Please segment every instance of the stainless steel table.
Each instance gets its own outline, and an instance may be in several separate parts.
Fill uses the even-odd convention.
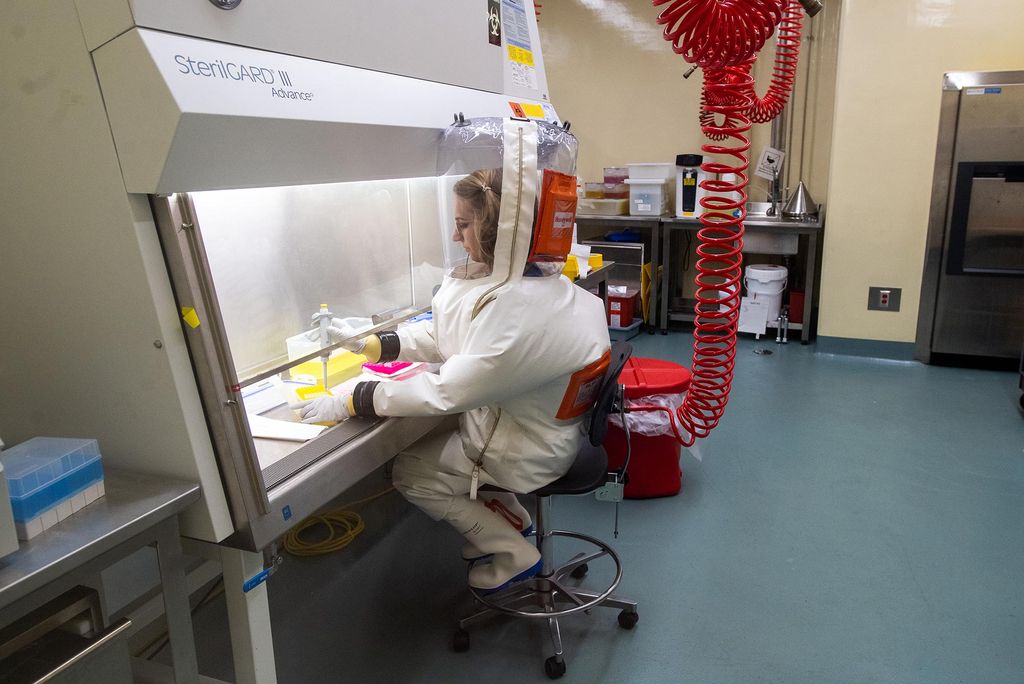
[[[573,283],[582,288],[588,290],[596,286],[598,290],[598,297],[607,303],[607,292],[608,276],[615,262],[611,261],[607,261],[599,268],[590,271],[586,277],[579,278]]]
[[[18,551],[0,560],[0,627],[7,625],[142,547],[152,544],[156,546],[176,683],[198,682],[199,678],[177,519],[177,514],[200,497],[198,484],[160,478],[107,468],[105,472],[105,496],[30,541],[22,542]]]
[[[816,277],[818,241],[824,227],[824,209],[819,207],[818,219],[811,222],[790,220],[779,217],[749,214],[744,222],[745,232],[778,235],[806,235],[808,240],[804,262],[805,278],[803,319],[798,323],[791,323],[789,328],[801,331],[801,344],[808,344],[810,339]],[[697,218],[686,218],[664,217],[661,221],[661,234],[666,243],[661,252],[664,256],[663,264],[666,281],[672,269],[671,261],[670,236],[673,230],[699,231],[701,224]],[[665,293],[661,298],[658,322],[662,333],[666,334],[670,318],[668,306],[669,295]],[[679,320],[693,320],[693,314],[679,316]]]
[[[651,321],[649,332],[653,334],[658,311],[657,307],[659,282],[658,275],[658,268],[660,261],[661,221],[666,217],[652,216],[612,216],[576,215],[576,222],[578,227],[607,226],[614,229],[625,229],[630,228],[650,231],[652,249],[651,259],[652,265],[651,282],[648,294],[648,303]]]

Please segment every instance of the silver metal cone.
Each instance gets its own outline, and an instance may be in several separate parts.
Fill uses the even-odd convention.
[[[783,217],[792,219],[811,220],[816,219],[819,212],[818,205],[814,201],[802,180],[800,182],[796,191],[786,204],[782,211]]]

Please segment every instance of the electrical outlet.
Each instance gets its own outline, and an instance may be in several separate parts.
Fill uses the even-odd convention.
[[[869,287],[868,310],[888,311],[895,312],[900,310],[901,294],[901,288],[887,287]]]

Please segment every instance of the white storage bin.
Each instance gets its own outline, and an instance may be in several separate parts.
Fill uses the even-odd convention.
[[[603,199],[579,198],[577,206],[577,215],[627,215],[629,212],[629,201],[626,199]]]
[[[629,209],[630,215],[638,216],[660,216],[667,213],[671,188],[670,182],[666,179],[637,179],[631,178],[626,181],[630,188]]]
[[[675,178],[676,167],[674,162],[666,162],[662,163],[629,163],[629,179],[653,179],[670,180]]]

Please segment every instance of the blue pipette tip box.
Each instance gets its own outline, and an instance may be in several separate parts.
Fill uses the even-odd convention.
[[[35,437],[0,453],[9,489],[13,514],[20,536],[24,527],[42,518],[39,531],[70,515],[102,494],[103,471],[101,454],[96,439]]]

